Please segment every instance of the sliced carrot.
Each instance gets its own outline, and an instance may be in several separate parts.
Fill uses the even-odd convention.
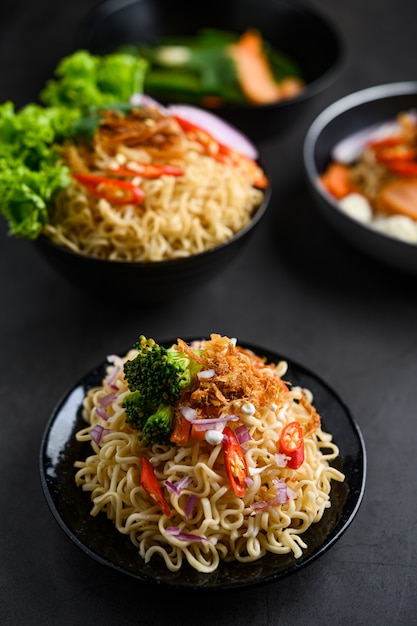
[[[207,431],[208,430],[203,429],[199,428],[201,429],[196,428],[195,424],[193,423],[191,427],[191,431],[190,436],[191,439],[205,439],[205,435]]]
[[[417,221],[417,180],[403,179],[405,180],[397,179],[384,185],[379,192],[375,201],[375,206],[378,211],[386,214],[393,215],[397,214],[406,216]]]
[[[250,28],[245,31],[241,36],[238,41],[238,45],[243,48],[254,54],[262,54],[263,48],[263,41],[262,36],[259,30],[254,28]]]
[[[243,92],[250,102],[257,104],[269,104],[281,99],[281,91],[279,86],[276,82],[273,75],[272,69],[263,50],[262,38],[259,32],[253,28],[244,33],[237,43],[229,46],[229,52],[236,65],[239,84]]]
[[[336,199],[340,199],[356,190],[350,179],[349,168],[347,165],[335,162],[330,164],[325,173],[320,176],[320,180],[325,187]]]
[[[287,99],[293,98],[300,94],[304,90],[305,86],[305,82],[301,78],[295,77],[286,77],[280,81],[279,85],[282,98]]]
[[[179,445],[186,445],[189,439],[191,428],[191,423],[184,417],[180,414],[177,414],[175,418],[174,426],[173,430],[171,434],[170,441]]]

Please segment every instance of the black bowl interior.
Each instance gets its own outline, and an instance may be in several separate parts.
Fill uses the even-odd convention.
[[[338,208],[336,202],[331,200],[321,189],[317,183],[319,175],[325,170],[331,159],[331,152],[337,143],[351,134],[376,124],[394,119],[402,111],[417,109],[417,81],[409,81],[371,87],[349,95],[332,104],[319,115],[308,130],[304,144],[304,165],[310,189],[322,213],[343,237],[355,246],[379,260],[406,271],[417,272],[417,246],[399,240],[378,232],[350,218]]]
[[[258,28],[266,40],[298,63],[303,71],[308,87],[299,97],[273,105],[263,107],[243,106],[226,106],[215,110],[224,118],[235,125],[254,139],[269,135],[286,127],[289,121],[295,121],[302,104],[325,87],[334,78],[342,58],[343,48],[339,34],[325,18],[313,10],[298,4],[277,0],[213,0],[190,10],[189,0],[107,0],[96,7],[81,24],[77,36],[77,45],[97,54],[103,54],[113,51],[123,45],[142,43],[152,44],[161,36],[194,34],[201,28],[215,28],[241,32],[250,27]]]

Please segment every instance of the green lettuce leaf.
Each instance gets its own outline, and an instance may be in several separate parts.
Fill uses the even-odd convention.
[[[48,165],[45,161],[37,171],[31,170],[19,161],[13,161],[0,158],[0,211],[8,221],[9,229],[9,235],[34,239],[39,236],[44,226],[49,220],[48,207],[56,193],[68,186],[71,180],[69,172],[66,166]]]
[[[103,56],[93,55],[84,50],[80,50],[61,60],[55,71],[56,78],[48,81],[40,94],[41,101],[48,106],[72,106],[83,109],[93,106],[98,106],[118,102],[128,101],[133,93],[143,93],[144,76],[148,66],[147,61],[139,56],[126,53],[115,53]]]
[[[92,134],[98,122],[98,116],[91,116],[91,111],[115,103],[127,103],[133,93],[142,93],[147,61],[129,53],[118,53],[100,57],[81,50],[61,60],[55,71],[55,78],[47,82],[40,95],[41,104],[31,103],[16,112],[12,102],[0,103],[0,212],[8,222],[10,236],[37,238],[49,220],[48,209],[57,193],[69,185],[72,180],[68,168],[60,164],[57,146],[66,139],[76,135],[81,129]]]

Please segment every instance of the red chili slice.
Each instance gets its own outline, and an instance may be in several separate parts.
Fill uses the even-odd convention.
[[[404,161],[408,162],[416,158],[416,151],[412,148],[403,144],[401,145],[389,146],[376,150],[375,153],[377,161],[381,163],[385,163],[389,162],[393,160]]]
[[[178,116],[174,116],[177,121],[183,130],[190,135],[191,138],[201,144],[207,154],[216,160],[223,163],[229,163],[235,167],[239,168],[250,181],[252,185],[264,189],[268,186],[268,180],[260,166],[255,161],[248,157],[217,141],[210,133],[196,125]]]
[[[388,147],[397,146],[405,143],[405,138],[402,136],[391,136],[380,139],[372,140],[367,144],[368,148],[376,149]]]
[[[384,165],[393,173],[403,177],[417,177],[417,162],[413,161],[409,161],[397,159],[393,159],[385,162]]]
[[[294,469],[298,469],[302,464],[304,460],[304,435],[302,427],[297,421],[293,421],[284,427],[281,433],[279,441],[279,452],[286,455],[289,459],[287,462],[287,467]]]
[[[225,427],[223,433],[223,446],[226,471],[233,490],[237,496],[242,497],[246,494],[247,487],[246,479],[248,475],[248,470],[245,456],[235,434],[229,427]]]
[[[162,489],[156,476],[152,465],[146,457],[142,457],[141,460],[142,465],[141,472],[141,484],[146,492],[155,504],[157,504],[164,514],[168,517],[172,514],[171,513],[169,506],[163,494]]]
[[[115,170],[111,170],[115,175],[128,176],[132,177],[139,176],[150,179],[158,178],[162,175],[181,176],[185,173],[181,168],[167,164],[142,163],[138,162],[134,162],[134,166],[130,167],[126,165],[122,165]]]
[[[97,197],[103,198],[114,204],[140,204],[144,197],[144,192],[137,186],[129,182],[95,175],[85,174],[71,174],[74,179],[85,187],[88,192]]]

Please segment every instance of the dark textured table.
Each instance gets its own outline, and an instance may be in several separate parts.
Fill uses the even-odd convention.
[[[1,222],[0,308],[1,350],[0,400],[1,404],[0,463],[2,482],[0,494],[0,622],[2,626],[111,624],[229,626],[290,624],[413,624],[416,618],[417,508],[417,391],[417,306],[416,277],[398,273],[363,256],[338,239],[318,215],[307,192],[302,169],[302,142],[309,124],[324,107],[345,94],[375,84],[416,78],[417,40],[416,36],[417,10],[414,0],[313,0],[309,3],[338,25],[346,45],[346,54],[340,78],[316,100],[302,120],[287,135],[260,143],[261,153],[273,181],[273,200],[267,216],[241,256],[208,286],[151,310],[114,308],[104,298],[93,300],[61,281],[29,242],[10,240]],[[214,331],[276,350],[314,370],[332,386],[348,405],[363,431],[368,457],[368,476],[365,497],[355,520],[337,544],[308,567],[286,579],[266,586],[198,597],[147,586],[89,560],[62,532],[46,506],[39,479],[39,447],[50,413],[64,392],[107,354],[130,346],[140,332],[154,337],[203,336]],[[96,3],[88,0],[24,2],[20,0],[2,7],[0,25],[0,101],[12,100],[19,106],[33,100],[60,58],[74,50],[74,35],[86,11]]]

